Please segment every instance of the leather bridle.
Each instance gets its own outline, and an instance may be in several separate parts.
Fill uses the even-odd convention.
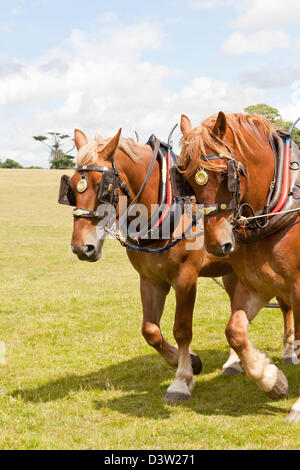
[[[119,187],[129,200],[132,196],[126,183],[121,180],[115,161],[112,158],[112,167],[89,165],[77,166],[74,171],[81,174],[81,179],[77,184],[77,191],[81,193],[87,190],[89,184],[88,181],[88,172],[99,172],[104,174],[99,184],[97,195],[97,200],[103,204],[111,204],[116,210],[119,200]],[[58,202],[67,205],[76,206],[76,202],[75,195],[70,186],[70,178],[64,174],[61,179],[61,182]],[[73,216],[76,218],[88,218],[103,219],[105,215],[99,214],[98,209],[87,209],[75,207],[73,211]]]
[[[234,210],[236,215],[239,209],[240,203],[240,174],[242,174],[246,179],[247,175],[246,170],[243,164],[239,162],[233,157],[229,158],[221,154],[214,153],[212,154],[202,155],[201,158],[203,161],[219,159],[224,159],[228,160],[227,172],[222,172],[227,174],[228,191],[232,193],[233,195],[232,199],[229,201],[220,202],[213,205],[204,205],[200,212],[206,216],[210,216],[214,215],[231,210]],[[200,166],[199,169],[203,169]]]

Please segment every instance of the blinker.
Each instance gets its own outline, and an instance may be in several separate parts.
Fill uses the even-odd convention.
[[[228,192],[235,192],[237,183],[237,170],[236,161],[234,160],[229,160],[227,170]]]
[[[69,176],[65,175],[62,175],[61,180],[59,191],[59,195],[58,202],[65,205],[76,206],[76,202],[74,193],[71,188],[70,185],[70,180]]]

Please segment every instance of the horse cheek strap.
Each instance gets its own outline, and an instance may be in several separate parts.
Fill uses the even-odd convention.
[[[76,206],[76,201],[75,196],[70,186],[70,180],[69,176],[65,175],[62,175],[60,185],[58,202],[65,205]]]

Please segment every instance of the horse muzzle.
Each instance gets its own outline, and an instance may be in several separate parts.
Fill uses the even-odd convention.
[[[102,251],[102,244],[98,247],[92,244],[85,244],[83,245],[71,245],[71,249],[74,254],[76,254],[79,259],[84,261],[95,262],[101,257]]]

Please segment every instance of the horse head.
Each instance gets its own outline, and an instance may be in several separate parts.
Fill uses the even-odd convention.
[[[179,162],[188,181],[195,191],[198,203],[203,205],[204,221],[204,243],[208,252],[220,257],[226,256],[235,249],[234,222],[241,204],[251,204],[254,210],[260,210],[264,205],[273,175],[274,169],[273,154],[268,140],[270,135],[274,130],[273,126],[263,118],[256,115],[245,115],[237,114],[229,115],[219,112],[218,116],[206,119],[201,126],[193,129],[189,118],[183,114],[181,118],[181,129],[183,136]]]
[[[105,145],[101,145],[96,140],[89,144],[85,135],[82,131],[76,129],[74,137],[75,143],[78,151],[76,171],[70,180],[70,188],[75,196],[76,204],[76,208],[74,211],[74,223],[71,244],[72,251],[77,255],[79,259],[94,262],[100,258],[102,253],[102,248],[105,236],[103,222],[105,219],[103,212],[103,217],[99,217],[99,207],[101,204],[99,197],[99,190],[104,174],[114,175],[113,160],[113,156],[118,146],[121,130],[110,140]],[[113,192],[114,187],[108,188]]]

